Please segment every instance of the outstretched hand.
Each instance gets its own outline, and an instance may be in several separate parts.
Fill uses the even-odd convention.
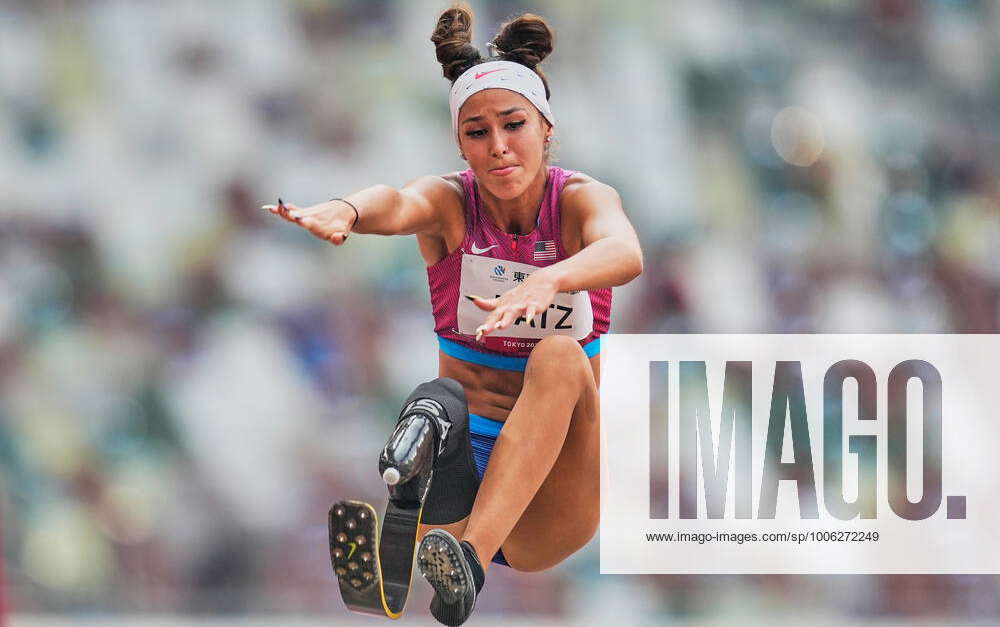
[[[339,246],[345,243],[356,216],[354,211],[348,203],[337,201],[330,201],[304,208],[283,202],[279,197],[277,205],[264,205],[263,208],[288,221],[296,224],[306,229],[315,236]]]
[[[535,271],[522,284],[506,292],[499,297],[490,299],[472,295],[465,295],[480,309],[491,312],[483,324],[476,329],[476,341],[496,330],[507,328],[522,316],[530,324],[535,316],[547,310],[554,300],[557,290],[556,282],[545,272]]]

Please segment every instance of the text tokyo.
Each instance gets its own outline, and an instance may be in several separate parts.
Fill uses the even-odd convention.
[[[763,453],[756,513],[752,502],[753,460],[752,366],[750,361],[725,361],[720,407],[710,407],[705,361],[650,361],[650,415],[665,419],[651,431],[651,455],[669,455],[669,423],[678,419],[677,478],[654,471],[650,481],[650,518],[727,519],[727,491],[731,474],[735,493],[728,517],[738,519],[775,519],[781,481],[794,482],[800,519],[820,518],[814,452],[821,456],[823,482],[821,489],[823,509],[836,520],[873,519],[880,513],[877,474],[885,472],[888,509],[903,520],[923,520],[937,513],[942,501],[942,379],[938,370],[925,360],[900,361],[883,379],[883,389],[873,368],[859,360],[841,360],[828,367],[822,380],[822,428],[810,433],[801,361],[777,361],[775,366]],[[919,500],[911,501],[907,493],[907,428],[922,424],[922,488]],[[857,420],[879,425],[879,435],[847,435],[847,453],[843,448],[845,381],[856,382]],[[947,496],[947,519],[966,518],[964,495]],[[671,415],[667,396],[669,376],[677,376],[678,416]],[[845,497],[845,462],[858,466],[851,501]],[[919,386],[922,410],[907,409],[907,386]],[[782,462],[786,425],[789,429],[793,461]],[[678,489],[678,512],[669,511],[667,492]],[[887,460],[878,458],[878,438],[886,437]],[[713,443],[712,416],[719,416],[717,446]],[[879,394],[885,394],[886,416],[878,416]],[[651,459],[650,467],[669,468],[668,459]],[[699,480],[703,488],[704,508],[700,507]]]

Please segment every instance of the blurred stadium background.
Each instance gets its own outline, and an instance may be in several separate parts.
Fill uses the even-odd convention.
[[[436,350],[424,270],[413,239],[361,236],[336,249],[259,210],[278,195],[303,206],[378,183],[399,186],[416,176],[465,168],[449,135],[447,88],[428,38],[444,1],[262,1],[0,0],[0,479],[6,596],[16,625],[121,624],[350,624],[334,584],[326,550],[325,513],[332,500],[349,496],[384,502],[374,462],[402,399],[416,382],[436,376]],[[503,19],[527,9],[545,15],[557,31],[556,51],[546,63],[557,119],[557,163],[615,185],[641,235],[646,257],[645,276],[616,293],[613,331],[631,333],[738,332],[997,332],[1000,322],[1000,4],[990,0],[711,0],[522,3],[474,1],[480,48]],[[1000,579],[995,576],[662,576],[599,576],[596,542],[553,571],[525,576],[494,569],[476,616],[485,624],[761,624],[776,617],[808,624],[996,621],[1000,616]],[[426,621],[429,589],[419,582],[407,624]]]

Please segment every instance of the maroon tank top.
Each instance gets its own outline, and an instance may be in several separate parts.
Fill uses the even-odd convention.
[[[575,172],[548,165],[548,179],[535,228],[528,234],[514,235],[504,232],[494,224],[483,209],[475,177],[471,169],[460,173],[464,190],[465,233],[461,245],[427,270],[436,333],[443,352],[459,358],[505,369],[521,370],[533,346],[545,336],[556,334],[569,335],[578,340],[590,357],[599,351],[599,336],[609,329],[612,288],[557,294],[554,304],[530,323],[521,317],[508,328],[496,331],[476,342],[475,330],[489,315],[460,294],[465,293],[488,298],[495,297],[517,286],[535,270],[558,262],[568,257],[561,240],[559,198],[567,178]]]

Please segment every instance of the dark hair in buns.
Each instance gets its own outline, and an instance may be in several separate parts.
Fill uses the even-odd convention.
[[[533,70],[541,77],[546,89],[546,99],[550,96],[548,84],[544,75],[537,66],[552,52],[554,36],[551,30],[543,18],[534,14],[526,13],[503,25],[499,34],[494,38],[493,43],[502,59],[519,63]]]
[[[452,83],[468,69],[485,61],[476,47],[471,44],[473,19],[472,11],[467,3],[460,2],[442,12],[430,40],[436,45],[436,57],[442,65],[444,76]]]
[[[489,60],[483,57],[477,48],[471,44],[473,19],[472,8],[465,2],[458,2],[441,13],[431,39],[436,47],[436,55],[443,68],[443,75],[452,83],[469,68]],[[546,99],[551,96],[546,78],[537,66],[553,51],[554,34],[543,18],[534,14],[526,13],[505,23],[491,43],[495,46],[500,59],[517,62],[533,70],[541,77],[546,90]]]

